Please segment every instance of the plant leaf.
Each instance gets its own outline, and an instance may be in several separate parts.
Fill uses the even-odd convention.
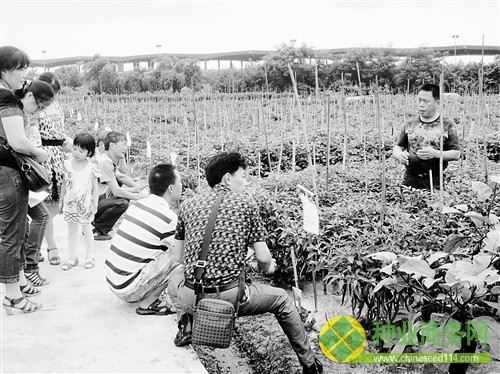
[[[414,274],[417,280],[420,277],[434,278],[435,274],[434,270],[430,268],[429,264],[426,261],[414,259],[410,259],[402,265],[399,270],[408,274]]]
[[[485,245],[485,250],[492,251],[496,251],[496,250],[500,245],[500,230],[493,230],[488,233],[486,238],[482,240]]]
[[[488,316],[480,316],[475,318],[475,320],[483,321],[487,322],[488,327],[488,331],[492,331],[492,334],[488,334],[488,345],[489,345],[494,357],[498,359],[500,358],[500,323],[493,318]]]
[[[500,175],[495,175],[497,176],[491,176],[489,177],[490,181],[494,182],[495,183],[500,184]]]
[[[443,249],[443,251],[450,254],[456,249],[462,246],[468,239],[469,238],[456,234],[455,234],[451,236],[451,237],[446,243]]]
[[[394,284],[398,283],[397,282],[397,280],[392,277],[388,278],[386,278],[379,282],[374,288],[372,292],[374,293],[381,289],[382,287]]]
[[[473,181],[475,182],[472,182],[472,187],[476,192],[478,196],[478,198],[482,201],[484,201],[491,196],[492,192],[493,192],[491,188],[486,184],[482,182],[477,181]]]
[[[444,257],[448,256],[448,253],[439,251],[439,252],[432,253],[426,260],[429,265],[431,265],[438,260]]]
[[[476,212],[468,212],[464,214],[464,215],[468,217],[477,225],[475,226],[482,227],[485,221],[487,224],[489,220],[488,217],[484,217],[484,216]]]
[[[366,256],[364,257],[369,258],[373,258],[381,261],[385,263],[391,263],[397,260],[397,256],[395,253],[391,252],[379,252],[377,253],[373,253]]]
[[[459,214],[463,214],[463,212],[453,207],[444,206],[441,212],[442,214],[455,213]]]
[[[432,285],[438,281],[438,279],[428,278],[424,278],[422,282],[427,289],[428,289],[433,286]]]

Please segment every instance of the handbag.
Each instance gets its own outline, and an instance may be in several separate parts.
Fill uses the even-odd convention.
[[[51,183],[51,180],[48,172],[34,157],[16,152],[10,146],[3,138],[0,138],[0,144],[2,144],[5,149],[9,150],[19,168],[21,176],[26,186],[30,191],[37,192],[43,191],[49,187]]]
[[[224,191],[220,192],[212,209],[207,225],[200,255],[195,268],[195,277],[194,288],[196,295],[196,299],[193,318],[192,335],[192,344],[203,345],[209,346],[215,348],[229,348],[233,333],[235,321],[238,312],[241,292],[244,288],[244,272],[242,271],[240,275],[236,307],[231,302],[215,298],[204,298],[202,278],[206,264],[206,260],[213,230],[220,203],[224,194]]]

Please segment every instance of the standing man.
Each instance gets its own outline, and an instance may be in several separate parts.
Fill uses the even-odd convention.
[[[178,263],[174,261],[173,246],[173,241],[177,218],[176,214],[169,207],[180,200],[182,187],[181,178],[174,165],[168,164],[160,164],[153,167],[149,175],[148,181],[151,194],[146,198],[139,200],[129,207],[114,237],[105,262],[105,269],[106,279],[112,292],[121,299],[127,302],[139,302],[136,312],[142,315],[163,315],[175,313],[175,309],[165,301],[159,299],[160,294],[166,289],[171,272]]]
[[[277,266],[266,244],[266,232],[257,208],[249,196],[244,194],[246,184],[245,173],[247,162],[240,154],[223,152],[211,159],[205,168],[207,181],[213,191],[190,198],[181,204],[175,236],[174,248],[177,262],[183,262],[185,266],[179,266],[171,276],[168,288],[169,294],[178,311],[179,321],[179,331],[174,341],[177,346],[183,346],[191,343],[190,313],[195,302],[194,281],[196,268],[200,265],[204,266],[203,285],[203,292],[235,304],[238,296],[241,300],[238,315],[257,315],[269,312],[274,314],[296,353],[305,373],[321,373],[323,369],[321,363],[315,358],[300,316],[292,300],[283,289],[254,282],[245,285],[245,295],[238,295],[240,274],[244,269],[248,246],[253,247],[258,265],[265,273],[272,274]],[[208,219],[215,201],[220,192],[224,193],[218,212],[205,265],[198,261]]]
[[[111,131],[106,136],[104,142],[105,152],[101,155],[98,167],[101,173],[99,188],[99,200],[97,212],[95,216],[93,224],[94,228],[94,240],[110,240],[111,236],[108,234],[121,216],[127,210],[130,200],[137,200],[145,196],[139,193],[144,187],[136,183],[129,177],[119,172],[117,168],[120,162],[125,156],[127,146],[125,135],[119,132]],[[121,181],[122,187],[117,183]]]
[[[419,116],[409,121],[405,124],[393,149],[393,157],[402,164],[406,165],[406,170],[403,185],[419,189],[430,189],[430,171],[432,171],[433,187],[439,189],[440,136],[441,132],[439,107],[440,93],[439,86],[434,84],[424,84],[419,88],[418,97],[418,110]],[[459,139],[452,120],[443,117],[443,172],[449,161],[458,160],[460,155]]]

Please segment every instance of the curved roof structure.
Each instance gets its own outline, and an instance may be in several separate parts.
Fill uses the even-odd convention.
[[[175,57],[180,58],[192,58],[200,61],[217,60],[230,61],[228,60],[241,61],[259,61],[265,56],[276,51],[251,50],[249,51],[241,51],[203,54],[162,53],[161,56]],[[30,66],[33,67],[43,67],[45,63],[46,68],[53,68],[66,65],[73,65],[85,63],[93,60],[94,56],[77,56],[73,57],[69,57],[49,59],[42,59],[32,60]],[[135,63],[147,61],[151,61],[157,58],[159,54],[143,54],[145,55],[123,56],[105,56],[113,63]],[[481,55],[483,46],[474,45],[456,45],[456,56],[473,55]],[[339,48],[337,49],[324,49],[315,51],[322,53],[340,54],[359,50],[365,48]],[[440,47],[429,47],[429,49],[440,52],[446,52],[452,56],[455,52],[455,46],[444,46]],[[500,46],[484,46],[484,55],[495,55],[500,54]],[[392,49],[397,55],[404,56],[410,54],[418,48],[396,48]]]

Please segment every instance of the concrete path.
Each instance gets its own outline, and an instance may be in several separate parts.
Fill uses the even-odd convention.
[[[174,315],[164,316],[141,316],[135,313],[136,305],[124,303],[112,294],[107,286],[104,274],[104,258],[111,241],[95,242],[96,265],[94,269],[86,270],[82,264],[68,271],[63,271],[60,266],[51,266],[46,259],[40,266],[42,275],[50,281],[49,285],[42,287],[42,293],[32,299],[44,305],[43,311],[27,314],[16,311],[9,317],[2,308],[0,315],[0,373],[208,373],[191,347],[178,348],[172,343],[177,331],[177,323]],[[56,239],[63,262],[67,257],[66,225],[60,215],[55,219]],[[79,240],[78,252],[80,261],[84,260],[84,244],[82,236]],[[47,257],[44,243],[43,254]]]

